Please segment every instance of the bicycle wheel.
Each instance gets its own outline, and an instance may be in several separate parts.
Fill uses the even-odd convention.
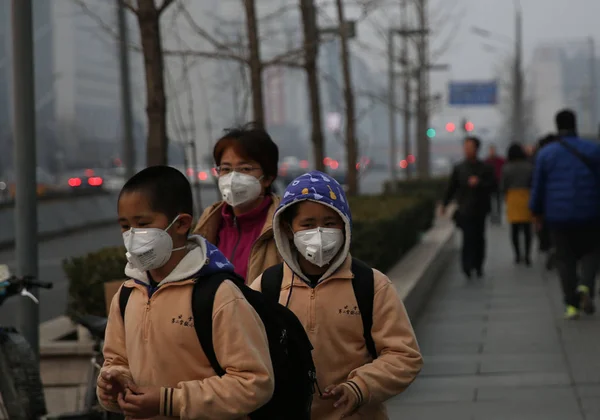
[[[11,420],[27,420],[36,419],[46,414],[46,409],[43,388],[36,359],[29,345],[24,338],[13,329],[0,329],[0,388],[5,410]]]

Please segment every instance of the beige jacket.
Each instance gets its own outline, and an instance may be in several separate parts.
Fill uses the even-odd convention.
[[[170,275],[162,281],[152,294],[146,275],[128,266],[126,273],[130,279],[124,285],[133,288],[126,310],[124,323],[120,311],[118,293],[114,297],[111,306],[103,351],[105,360],[102,370],[115,370],[131,377],[137,385],[161,387],[161,413],[165,418],[173,416],[183,419],[204,419],[209,420],[238,419],[257,409],[270,400],[274,389],[273,372],[266,333],[262,321],[238,288],[230,281],[224,282],[217,291],[213,311],[213,341],[217,358],[227,373],[222,378],[216,375],[203,351],[194,328],[191,304],[192,280],[207,261],[206,245],[202,237],[192,237],[191,250]],[[110,411],[120,411],[116,403],[104,408]]]
[[[285,263],[280,303],[285,305],[290,295],[288,307],[294,312],[304,326],[314,347],[313,356],[316,365],[318,382],[322,391],[327,386],[351,381],[359,387],[363,403],[357,413],[347,419],[383,420],[388,418],[384,401],[404,391],[416,377],[423,363],[413,329],[403,304],[390,280],[381,272],[374,270],[375,290],[372,334],[379,356],[373,361],[366,347],[360,314],[352,285],[351,258],[349,254],[335,272],[312,288],[292,271]],[[341,409],[334,409],[332,400],[323,400],[315,396],[312,409],[312,418],[316,420],[340,420]],[[250,286],[256,290],[261,290],[261,277]],[[289,260],[293,261],[294,257],[289,255]],[[288,262],[288,255],[283,257]],[[295,272],[300,272],[296,266]]]

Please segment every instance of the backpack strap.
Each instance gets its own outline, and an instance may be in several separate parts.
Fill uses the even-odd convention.
[[[133,288],[129,287],[125,287],[124,285],[120,287],[119,298],[119,307],[123,322],[124,322],[125,318],[125,313],[126,307],[133,289]]]
[[[263,272],[261,280],[261,290],[262,294],[266,296],[267,300],[270,302],[278,303],[280,295],[283,278],[283,263],[281,263],[270,267]]]
[[[374,341],[372,337],[371,331],[373,324],[374,288],[374,276],[373,269],[365,263],[353,257],[351,269],[353,274],[352,284],[357,301],[358,307],[360,311],[364,329],[363,334],[367,349],[372,357],[376,359],[378,355]]]
[[[239,279],[235,273],[227,272],[221,272],[214,274],[197,278],[193,286],[191,306],[195,330],[203,350],[211,366],[218,376],[223,376],[226,372],[221,366],[218,361],[216,355],[213,342],[213,314],[214,300],[218,289],[224,280],[231,280],[238,283],[244,284],[243,279]]]

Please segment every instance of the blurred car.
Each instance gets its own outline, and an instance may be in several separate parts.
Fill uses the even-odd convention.
[[[310,168],[310,164],[308,160],[301,160],[294,156],[289,156],[283,158],[279,164],[278,176],[282,181],[286,185],[299,176],[311,170]]]
[[[180,167],[175,167],[187,176],[193,186],[196,179],[200,185],[211,186],[216,185],[216,180],[217,176],[216,169],[206,166],[199,165],[196,168],[192,167],[188,167],[185,171]]]
[[[61,178],[60,187],[73,191],[78,191],[86,189],[97,189],[99,190],[104,188],[105,178],[103,169],[95,169],[87,168],[89,169],[72,171],[62,174]]]

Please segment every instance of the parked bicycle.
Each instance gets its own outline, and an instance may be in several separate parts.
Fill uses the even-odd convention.
[[[79,412],[49,416],[45,416],[47,412],[44,396],[44,392],[37,361],[34,353],[24,337],[11,327],[0,327],[0,420],[33,420],[43,418],[47,420],[120,420],[125,418],[119,414],[105,412],[99,405],[96,394],[96,380],[103,362],[102,349],[107,319],[90,315],[76,317],[75,321],[87,329],[94,340],[92,357],[91,357],[83,409]],[[18,295],[26,296],[39,304],[37,299],[28,291],[32,288],[52,288],[52,283],[39,282],[30,277],[19,278],[12,276],[6,266],[0,264],[0,306],[8,298]]]
[[[0,418],[14,420],[28,420],[40,418],[46,414],[46,408],[42,383],[35,354],[26,340],[14,327],[0,327],[0,400]],[[25,296],[38,303],[37,298],[30,293],[28,289],[37,288],[44,288],[48,289],[52,287],[52,283],[37,282],[31,275],[20,278],[11,275],[7,266],[0,265],[0,306],[8,298],[18,295]]]

